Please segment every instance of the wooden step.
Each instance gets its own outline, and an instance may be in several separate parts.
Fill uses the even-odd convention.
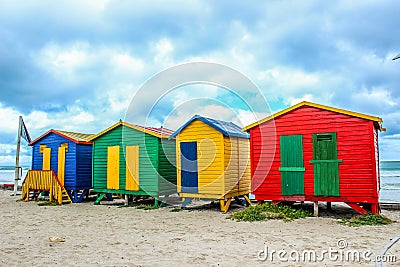
[[[72,202],[72,201],[69,196],[66,190],[64,188],[62,191],[62,204],[68,204]]]

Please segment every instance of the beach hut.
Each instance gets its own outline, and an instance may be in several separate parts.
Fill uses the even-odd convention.
[[[168,196],[176,192],[175,147],[175,140],[167,140],[172,131],[165,128],[155,128],[135,125],[120,121],[89,139],[93,144],[93,190],[99,194],[95,204],[98,204],[106,194],[120,194],[136,196],[150,196],[155,198],[155,205],[158,205],[159,196]]]
[[[248,195],[250,191],[249,134],[241,132],[240,127],[231,122],[226,122],[222,121],[195,115],[176,131],[172,134],[170,138],[176,138],[177,168],[177,190],[179,195],[183,201],[182,206],[184,206],[194,198],[199,199],[213,199],[220,200],[221,211],[227,211],[231,202],[232,197],[244,196],[249,203]]]
[[[36,180],[41,179],[40,176],[46,176],[47,171],[52,171],[61,185],[67,192],[73,203],[80,202],[87,195],[88,191],[92,186],[91,178],[92,174],[92,143],[87,141],[93,135],[52,129],[47,132],[28,144],[33,147],[32,160],[32,169],[34,172],[29,173],[30,179]]]
[[[250,133],[252,186],[252,192],[257,200],[288,201],[313,201],[318,213],[318,201],[326,202],[329,208],[331,202],[344,202],[358,212],[364,214],[369,210],[375,213],[379,213],[379,165],[378,132],[384,130],[381,118],[308,102],[302,102],[243,128]]]

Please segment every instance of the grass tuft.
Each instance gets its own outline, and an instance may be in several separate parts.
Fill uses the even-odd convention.
[[[311,212],[304,210],[300,209],[296,209],[285,205],[277,205],[266,202],[261,205],[251,206],[246,209],[247,210],[237,212],[233,214],[227,216],[228,219],[239,221],[262,221],[272,219],[281,219],[285,221],[292,221],[290,220],[314,216]]]
[[[150,205],[140,204],[142,205],[139,205],[136,207],[137,209],[150,210],[158,209],[159,208],[158,206]]]
[[[38,202],[38,206],[59,206],[60,204],[56,201],[47,201],[39,203]]]
[[[179,212],[183,210],[180,208],[174,207],[176,208],[171,209],[170,212]]]
[[[365,215],[360,215],[349,218],[345,218],[341,219],[338,223],[354,227],[357,227],[367,225],[384,225],[389,224],[395,222],[391,220],[390,219],[378,214],[367,214]]]

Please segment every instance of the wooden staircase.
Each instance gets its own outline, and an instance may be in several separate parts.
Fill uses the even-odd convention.
[[[72,201],[64,187],[62,185],[54,171],[50,170],[29,170],[22,185],[22,200],[27,201],[34,199],[37,199],[38,195],[42,192],[49,192],[50,201],[57,201],[60,205],[65,204],[71,203]]]

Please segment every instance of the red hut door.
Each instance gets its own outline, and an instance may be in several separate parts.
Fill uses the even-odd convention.
[[[282,195],[285,196],[296,195],[300,195],[304,194],[304,171],[303,148],[302,135],[291,135],[289,136],[280,136],[280,144],[281,166],[279,170],[281,173],[281,179]]]
[[[314,164],[314,196],[339,196],[339,162],[342,162],[342,160],[338,160],[337,143],[336,133],[323,133],[321,134],[313,134],[313,160],[310,162]]]

